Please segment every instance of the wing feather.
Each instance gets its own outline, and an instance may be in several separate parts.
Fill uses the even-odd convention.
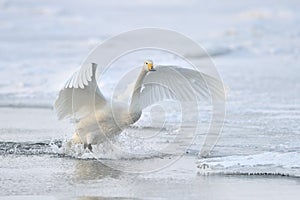
[[[192,69],[182,68],[177,67],[173,66],[157,66],[155,72],[148,73],[143,82],[143,90],[141,91],[139,100],[142,108],[146,107],[161,101],[169,99],[181,101],[207,101],[211,103],[212,99],[219,101],[220,100],[224,100],[226,95],[226,88],[224,88],[223,82],[218,79]]]
[[[97,65],[93,63],[91,65],[84,67],[84,66],[78,71],[74,73],[66,83],[63,89],[59,93],[58,97],[55,102],[54,107],[56,111],[57,115],[59,119],[69,118],[71,117],[80,118],[86,115],[92,113],[96,109],[100,108],[106,104],[106,99],[100,91],[98,87],[95,75]]]

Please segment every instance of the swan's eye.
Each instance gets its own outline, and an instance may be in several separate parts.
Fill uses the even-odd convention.
[[[147,61],[145,64],[148,65]]]

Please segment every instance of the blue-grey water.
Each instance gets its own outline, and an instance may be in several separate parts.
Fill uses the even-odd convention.
[[[41,198],[56,199],[101,199],[105,198],[144,199],[254,199],[295,199],[299,196],[300,156],[300,70],[299,66],[300,40],[298,1],[248,1],[240,2],[230,1],[225,4],[214,1],[207,2],[201,1],[129,1],[101,1],[89,0],[82,3],[65,1],[55,2],[31,0],[21,1],[1,0],[0,6],[0,199],[37,199]],[[125,165],[154,166],[162,160],[170,159],[170,155],[147,157],[125,157],[113,155],[107,151],[103,160],[96,160],[87,152],[66,153],[65,148],[66,141],[72,136],[73,125],[67,121],[58,121],[52,108],[57,92],[72,72],[77,69],[88,54],[98,43],[114,35],[131,29],[145,26],[168,28],[185,34],[204,46],[213,57],[216,66],[221,76],[230,89],[226,105],[226,117],[222,133],[210,156],[205,159],[198,159],[196,154],[199,149],[197,142],[174,164],[157,172],[138,174],[126,173],[103,165],[105,159],[113,159]],[[127,132],[142,133],[151,133],[156,127],[147,127],[147,116],[137,127],[131,127]],[[113,82],[110,77],[119,72],[112,70],[105,82],[101,83],[101,89],[108,94]],[[175,63],[180,61],[158,54],[156,62]],[[142,151],[138,142],[127,144],[130,150]],[[175,134],[174,129],[165,129],[166,135]],[[118,139],[122,141],[129,139],[125,133]],[[134,61],[124,62],[124,66],[129,65]],[[160,143],[166,142],[163,138],[155,142]],[[207,165],[206,169],[200,168]]]

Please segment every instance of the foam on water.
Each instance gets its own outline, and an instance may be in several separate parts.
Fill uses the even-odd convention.
[[[271,176],[279,176],[300,177],[300,156],[299,152],[268,152],[257,154],[249,155],[216,157],[196,159],[188,159],[188,157],[196,157],[198,151],[190,149],[186,151],[181,159],[186,160],[185,162],[189,162],[189,165],[193,165],[199,175],[242,175]],[[130,161],[134,162],[142,160],[161,159],[168,159],[179,155],[165,154],[158,152],[154,152],[149,146],[145,149],[135,149],[134,147],[140,147],[142,144],[136,144],[138,139],[134,145],[130,139],[123,135],[123,140],[125,139],[127,144],[131,143],[131,146],[127,146],[127,150],[132,152],[130,153],[117,150],[115,145],[119,145],[119,141],[115,141],[115,144],[109,143],[100,144],[93,147],[93,152],[83,148],[83,145],[79,144],[70,146],[69,140],[58,140],[33,143],[25,143],[3,142],[0,143],[0,155],[4,156],[9,155],[51,155],[61,157],[69,157],[82,160],[97,160],[100,162],[111,160],[115,162],[126,162]]]

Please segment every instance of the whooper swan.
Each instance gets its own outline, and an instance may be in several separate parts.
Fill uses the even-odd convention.
[[[112,137],[120,133],[125,128],[139,120],[141,116],[143,109],[160,101],[168,99],[179,99],[189,101],[197,99],[197,100],[210,99],[212,94],[219,99],[224,99],[224,90],[222,82],[217,79],[195,70],[171,66],[156,66],[154,69],[152,60],[146,60],[136,80],[134,87],[132,91],[130,105],[118,104],[114,104],[113,109],[110,102],[103,95],[97,86],[96,75],[97,64],[93,63],[87,67],[83,67],[72,75],[60,92],[54,106],[59,119],[71,118],[75,116],[80,118],[76,126],[74,135],[71,141],[73,143],[83,143],[85,148],[92,150],[92,145],[101,143],[107,139],[107,137]]]

